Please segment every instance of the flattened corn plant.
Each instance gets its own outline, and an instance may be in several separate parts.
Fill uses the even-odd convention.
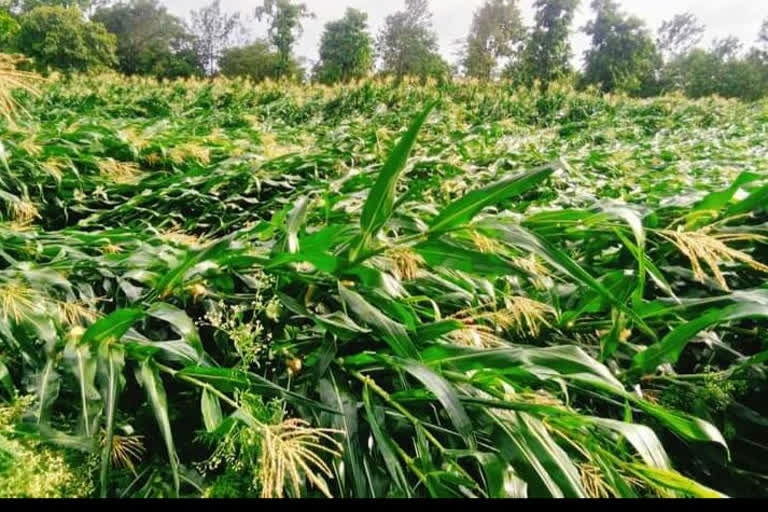
[[[0,393],[7,402],[26,405],[23,420],[0,432],[0,441],[32,439],[85,456],[99,496],[332,497],[700,497],[764,495],[768,466],[765,364],[768,360],[766,214],[768,105],[668,97],[644,100],[579,93],[561,85],[546,91],[512,89],[508,84],[402,84],[368,81],[333,87],[220,80],[169,82],[106,75],[63,79],[41,87],[41,95],[13,93],[28,113],[0,127]]]

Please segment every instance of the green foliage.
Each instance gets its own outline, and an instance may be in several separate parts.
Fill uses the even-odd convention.
[[[545,87],[552,82],[568,75],[571,71],[571,57],[570,32],[576,10],[580,4],[580,0],[535,0],[534,5],[536,10],[535,17],[535,25],[523,48],[519,63],[508,68],[506,74],[518,81],[531,85],[535,79]]]
[[[591,38],[591,48],[585,53],[585,67],[583,77],[583,84],[598,85],[604,92],[621,91],[642,96],[654,95],[657,91],[656,74],[663,62],[654,42],[644,24],[639,18],[625,15],[614,0],[593,0],[591,5],[595,13],[595,19],[589,22],[583,31]]]
[[[6,11],[0,9],[0,51],[7,53],[10,53],[16,51],[15,45],[17,36],[20,29],[17,20]]]
[[[368,17],[366,13],[348,7],[343,19],[327,23],[321,41],[319,51],[320,59],[314,70],[314,79],[324,83],[333,83],[361,78],[365,76],[372,70],[374,61],[373,42],[368,30],[367,21]]]
[[[89,469],[93,469],[84,457],[70,451],[47,446],[33,436],[26,436],[16,431],[15,427],[33,401],[32,397],[16,398],[10,404],[0,404],[0,498],[86,498],[92,496],[94,488]]]
[[[34,58],[38,68],[44,70],[49,68],[66,72],[84,71],[116,65],[116,38],[106,30],[102,24],[87,21],[78,8],[50,7],[38,7],[25,14],[21,19],[18,40],[19,47],[28,56]]]
[[[96,10],[91,17],[92,21],[103,24],[117,39],[118,71],[130,75],[137,74],[152,75],[167,78],[200,74],[202,70],[196,58],[196,40],[188,31],[183,21],[167,12],[166,8],[159,4],[158,0],[129,0]],[[188,59],[190,55],[194,56],[193,60]]]
[[[497,71],[498,59],[513,56],[524,37],[525,30],[517,0],[488,0],[474,12],[472,24],[463,50],[462,65],[467,76],[487,80],[491,79]]]
[[[426,85],[370,80],[331,87],[220,78],[163,82],[144,77],[78,75],[40,85],[40,95],[14,92],[27,114],[0,128],[0,398],[22,390],[33,395],[16,430],[48,447],[82,453],[81,467],[98,476],[97,494],[119,497],[227,496],[298,497],[699,497],[764,495],[766,418],[766,260],[764,148],[765,102],[745,103],[714,98],[693,101],[676,96],[641,100],[576,91],[561,83],[527,90],[509,82]]]
[[[405,9],[387,17],[385,23],[377,38],[377,47],[382,64],[382,71],[401,79],[406,76],[411,76],[423,78],[430,77],[443,77],[449,74],[449,66],[438,53],[438,43],[437,36],[432,27],[432,14],[429,10],[428,0],[405,0]]]
[[[696,98],[717,95],[728,98],[739,98],[750,102],[765,96],[768,85],[768,67],[756,51],[744,57],[733,56],[729,58],[726,56],[734,54],[732,50],[722,47],[718,50],[694,49],[688,53],[669,62],[665,67],[662,74],[662,86],[667,90],[680,90],[689,97]]]
[[[239,13],[228,14],[222,11],[220,0],[214,0],[209,4],[196,11],[191,11],[191,25],[192,33],[197,37],[197,50],[205,72],[210,75],[216,72],[219,59],[223,51],[231,46],[237,31],[242,29]]]
[[[302,20],[316,17],[303,3],[294,3],[294,0],[264,0],[263,5],[257,8],[255,14],[259,21],[266,19],[269,26],[268,33],[269,42],[276,48],[279,59],[278,76],[291,76],[295,71],[295,66],[292,55],[294,45],[303,32]]]
[[[218,64],[222,75],[230,77],[242,76],[250,78],[256,82],[260,82],[266,79],[278,79],[284,77],[296,80],[300,80],[303,76],[304,71],[296,61],[290,58],[286,64],[275,50],[265,41],[257,41],[247,46],[231,48],[223,51]]]

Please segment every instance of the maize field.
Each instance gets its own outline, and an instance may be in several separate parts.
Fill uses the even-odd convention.
[[[0,446],[0,496],[116,497],[561,498],[764,496],[768,483],[768,104],[670,96],[643,100],[555,86],[546,91],[513,88],[508,83],[397,83],[369,80],[332,87],[220,79],[165,82],[108,75],[42,78],[6,70],[0,82]]]

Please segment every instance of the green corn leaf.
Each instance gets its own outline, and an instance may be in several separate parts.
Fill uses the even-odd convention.
[[[724,208],[732,200],[734,196],[741,187],[751,182],[761,179],[763,176],[749,172],[745,172],[740,174],[728,189],[721,191],[713,192],[708,195],[701,201],[694,206],[694,211],[703,211],[707,210],[718,211]],[[731,215],[729,212],[727,215]]]
[[[355,292],[348,289],[339,283],[338,288],[341,299],[346,306],[363,322],[379,330],[381,336],[388,344],[393,351],[395,355],[403,357],[417,357],[417,351],[404,326],[392,320],[375,307],[366,301],[362,296]]]
[[[162,300],[168,297],[181,285],[187,273],[200,263],[207,260],[214,260],[224,254],[231,244],[229,238],[225,238],[211,244],[203,250],[189,252],[183,262],[162,276],[162,277],[155,285],[152,297],[159,295]]]
[[[465,372],[475,370],[496,370],[504,372],[517,368],[525,370],[528,374],[544,379],[563,377],[590,382],[597,381],[607,388],[619,393],[625,393],[624,387],[606,367],[587,355],[581,348],[570,346],[561,346],[541,349],[535,348],[508,348],[481,350],[444,345],[435,345],[424,350],[421,354],[423,362],[430,367],[443,366]]]
[[[142,310],[136,309],[122,309],[116,311],[104,318],[99,320],[86,330],[79,343],[95,348],[109,341],[119,341],[123,336],[135,323],[144,318],[145,314]]]
[[[490,414],[497,427],[493,439],[502,456],[528,484],[529,497],[536,498],[546,497],[557,498],[583,498],[587,495],[582,486],[578,471],[566,452],[558,446],[541,421],[525,413],[511,413],[502,420],[495,414]]]
[[[355,398],[351,393],[336,377],[333,372],[329,372],[328,377],[323,379],[319,382],[318,391],[321,399],[324,404],[340,412],[330,418],[332,428],[344,431],[344,459],[351,472],[352,480],[354,487],[355,497],[362,498],[369,496],[366,480],[363,470],[364,455],[362,449],[362,444],[359,431],[358,404]]]
[[[645,332],[653,339],[657,339],[656,334],[635,312],[620,301],[603,285],[566,254],[542,238],[536,236],[520,227],[495,223],[484,223],[483,227],[496,232],[501,240],[512,246],[532,252],[545,260],[558,269],[602,296],[617,308],[626,314]]]
[[[550,164],[503,180],[495,184],[472,192],[446,207],[430,224],[430,232],[435,233],[452,229],[465,224],[485,208],[526,192],[543,182],[559,168],[559,164]]]
[[[136,372],[137,381],[144,387],[148,400],[151,405],[160,431],[164,440],[166,447],[173,478],[174,488],[176,497],[178,497],[180,488],[179,469],[179,463],[178,458],[174,444],[170,420],[168,410],[167,398],[165,388],[154,364],[149,359],[141,362]]]
[[[202,356],[203,348],[201,340],[198,331],[191,318],[182,310],[176,307],[166,303],[155,303],[145,312],[150,316],[168,322],[181,337],[184,342],[192,347],[197,352],[198,356]]]
[[[350,261],[356,261],[361,253],[391,217],[395,200],[396,184],[406,166],[407,162],[420,130],[437,103],[432,102],[416,117],[406,133],[392,151],[380,172],[379,177],[369,194],[361,216],[361,237],[350,253]]]
[[[414,251],[421,255],[428,264],[434,267],[444,267],[448,269],[481,275],[504,275],[510,273],[512,266],[501,258],[492,254],[486,254],[438,239],[432,239],[413,246]]]
[[[201,410],[205,427],[208,432],[214,432],[223,420],[223,416],[220,401],[218,397],[207,389],[203,389],[201,395]]]
[[[454,426],[465,440],[469,448],[474,448],[476,444],[473,431],[473,425],[452,385],[443,378],[428,368],[412,361],[396,361],[401,366],[410,374],[418,380],[431,392],[432,392],[445,409]]]
[[[704,486],[672,470],[655,468],[636,464],[631,465],[633,473],[661,487],[678,491],[689,497],[710,499],[717,498],[728,498],[724,494]]]
[[[61,382],[60,376],[56,370],[56,361],[52,358],[48,358],[43,368],[36,377],[34,390],[36,394],[37,400],[34,413],[36,423],[38,426],[43,425],[47,422],[50,412],[50,408],[58,396],[60,390]]]
[[[105,346],[100,349],[99,355],[100,359],[99,377],[101,382],[102,392],[105,404],[105,431],[102,449],[100,476],[100,497],[106,498],[109,491],[109,477],[112,455],[115,418],[119,393],[125,383],[122,373],[125,364],[123,353],[117,348]]]
[[[404,496],[411,497],[412,493],[409,486],[402,466],[394,448],[396,441],[390,437],[384,424],[385,420],[384,414],[376,414],[377,410],[373,404],[369,388],[365,385],[362,396],[367,419],[376,443],[376,445],[384,460],[385,466],[394,484]]]
[[[654,417],[661,422],[664,426],[677,435],[682,438],[692,442],[711,443],[718,446],[722,449],[726,456],[729,456],[728,445],[719,430],[711,424],[701,419],[679,413],[637,398],[635,395],[627,393],[624,398],[632,402],[646,413]]]
[[[768,184],[755,190],[746,198],[730,207],[725,214],[726,217],[731,217],[752,212],[756,210],[765,209],[768,204]]]
[[[648,466],[660,469],[671,469],[669,458],[664,448],[653,430],[646,426],[632,423],[627,423],[603,418],[589,417],[587,420],[600,427],[616,432],[626,439],[634,448]]]
[[[645,373],[652,373],[660,364],[676,362],[689,342],[700,332],[711,327],[739,319],[764,317],[768,316],[768,305],[754,302],[742,302],[720,309],[711,310],[697,319],[675,328],[658,343],[651,346],[636,355],[633,360],[633,369]]]
[[[305,219],[309,202],[309,197],[301,197],[296,203],[288,217],[286,225],[287,243],[287,249],[290,254],[296,254],[299,250],[299,241],[298,234]]]
[[[65,352],[65,356],[68,360],[73,374],[77,377],[82,415],[82,428],[85,436],[91,438],[96,432],[98,417],[102,407],[101,397],[96,388],[95,381],[98,367],[97,362],[89,346],[70,343]]]

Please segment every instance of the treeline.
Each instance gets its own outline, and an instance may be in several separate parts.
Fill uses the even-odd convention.
[[[182,19],[170,14],[159,0],[0,0],[0,52],[26,54],[39,71],[77,72],[109,67],[126,74],[173,78],[191,76],[247,76],[257,81],[268,79],[310,80],[328,83],[352,80],[376,73],[401,78],[408,76],[446,80],[459,76],[485,80],[505,78],[522,85],[547,84],[565,79],[582,87],[596,87],[605,92],[623,92],[638,96],[651,96],[678,90],[691,97],[715,95],[753,100],[768,94],[768,18],[750,48],[733,36],[702,45],[705,28],[691,12],[677,15],[653,34],[641,19],[623,12],[615,0],[591,0],[593,19],[583,28],[574,27],[575,12],[582,0],[534,0],[534,26],[525,26],[518,0],[487,0],[475,11],[467,37],[460,43],[458,64],[452,66],[441,56],[428,0],[405,0],[403,9],[388,16],[378,34],[370,34],[367,13],[349,8],[343,18],[326,24],[319,48],[319,61],[310,67],[294,53],[305,22],[315,17],[306,4],[291,0],[265,0],[248,15],[224,13],[218,0]],[[581,29],[592,39],[581,70],[573,68],[572,31]],[[266,24],[266,31],[255,39],[248,28],[257,22]]]

